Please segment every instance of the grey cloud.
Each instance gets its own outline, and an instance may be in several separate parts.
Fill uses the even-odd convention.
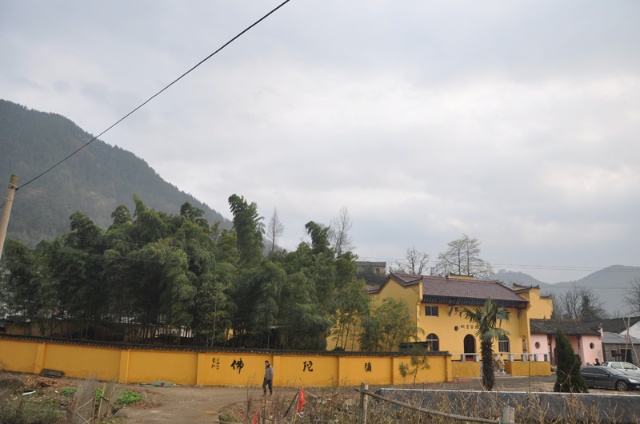
[[[346,205],[354,221],[354,242],[361,257],[399,259],[411,245],[435,255],[464,232],[481,239],[489,261],[497,263],[586,266],[619,263],[637,266],[636,184],[640,178],[638,133],[640,129],[638,27],[639,4],[632,2],[569,1],[425,2],[347,2],[334,0],[291,2],[106,135],[104,140],[140,155],[166,179],[229,216],[226,198],[235,192],[256,203],[267,218],[276,206],[286,229],[283,241],[290,250],[305,236],[303,224],[312,219],[327,224]],[[6,98],[32,108],[64,114],[92,134],[100,132],[279,3],[258,1],[226,3],[173,2],[95,3],[67,1],[52,3],[3,3],[0,12],[0,55],[11,58],[0,72]],[[546,269],[531,271],[550,276]]]

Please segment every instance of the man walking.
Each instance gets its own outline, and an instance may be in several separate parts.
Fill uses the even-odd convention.
[[[266,392],[267,386],[269,389],[269,394],[272,395],[272,386],[274,374],[274,370],[267,359],[265,362],[265,372],[264,376],[263,385],[262,386],[264,395],[266,396]]]

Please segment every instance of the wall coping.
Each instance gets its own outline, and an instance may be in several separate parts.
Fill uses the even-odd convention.
[[[0,334],[0,339],[23,341],[31,341],[41,343],[49,343],[111,348],[123,350],[129,350],[133,349],[142,350],[157,350],[210,353],[213,352],[273,354],[285,355],[289,354],[302,355],[332,356],[345,357],[374,356],[383,356],[402,357],[411,356],[410,354],[395,352],[362,352],[328,351],[292,350],[262,349],[252,348],[211,347],[197,346],[182,346],[158,344],[138,344],[96,341],[73,339],[5,334]],[[433,352],[425,352],[425,356],[452,356],[448,351],[435,351]]]

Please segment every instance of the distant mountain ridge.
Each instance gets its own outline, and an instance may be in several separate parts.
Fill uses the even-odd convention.
[[[515,283],[520,285],[529,286],[539,286],[541,287],[549,284],[542,282],[527,274],[520,272],[510,271],[502,269],[495,274],[490,278],[501,281],[505,283]]]
[[[579,280],[552,284],[542,282],[524,273],[502,270],[491,277],[510,285],[514,283],[529,286],[539,286],[543,295],[562,295],[575,286],[589,289],[603,301],[607,312],[613,316],[622,316],[625,312],[624,298],[634,281],[640,281],[640,267],[619,265],[613,265],[590,274]]]
[[[101,227],[106,228],[112,223],[111,213],[120,205],[125,205],[133,212],[134,205],[133,197],[136,193],[148,207],[171,214],[178,214],[183,203],[188,202],[204,211],[206,219],[211,223],[219,220],[223,228],[230,228],[231,222],[207,205],[162,179],[146,162],[127,151],[96,140],[54,169],[16,192],[7,237],[33,245],[44,239],[51,239],[64,232],[69,232],[69,216],[77,210],[81,210]],[[18,187],[43,172],[94,138],[68,119],[58,114],[35,111],[9,101],[0,99],[0,182],[5,188],[12,174],[17,174],[19,178]]]

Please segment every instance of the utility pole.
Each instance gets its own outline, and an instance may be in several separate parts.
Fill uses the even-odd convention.
[[[10,217],[11,209],[15,193],[17,189],[18,176],[12,173],[10,180],[7,196],[5,200],[4,206],[2,209],[0,219],[0,258],[2,257],[3,249],[6,236],[9,219]]]

